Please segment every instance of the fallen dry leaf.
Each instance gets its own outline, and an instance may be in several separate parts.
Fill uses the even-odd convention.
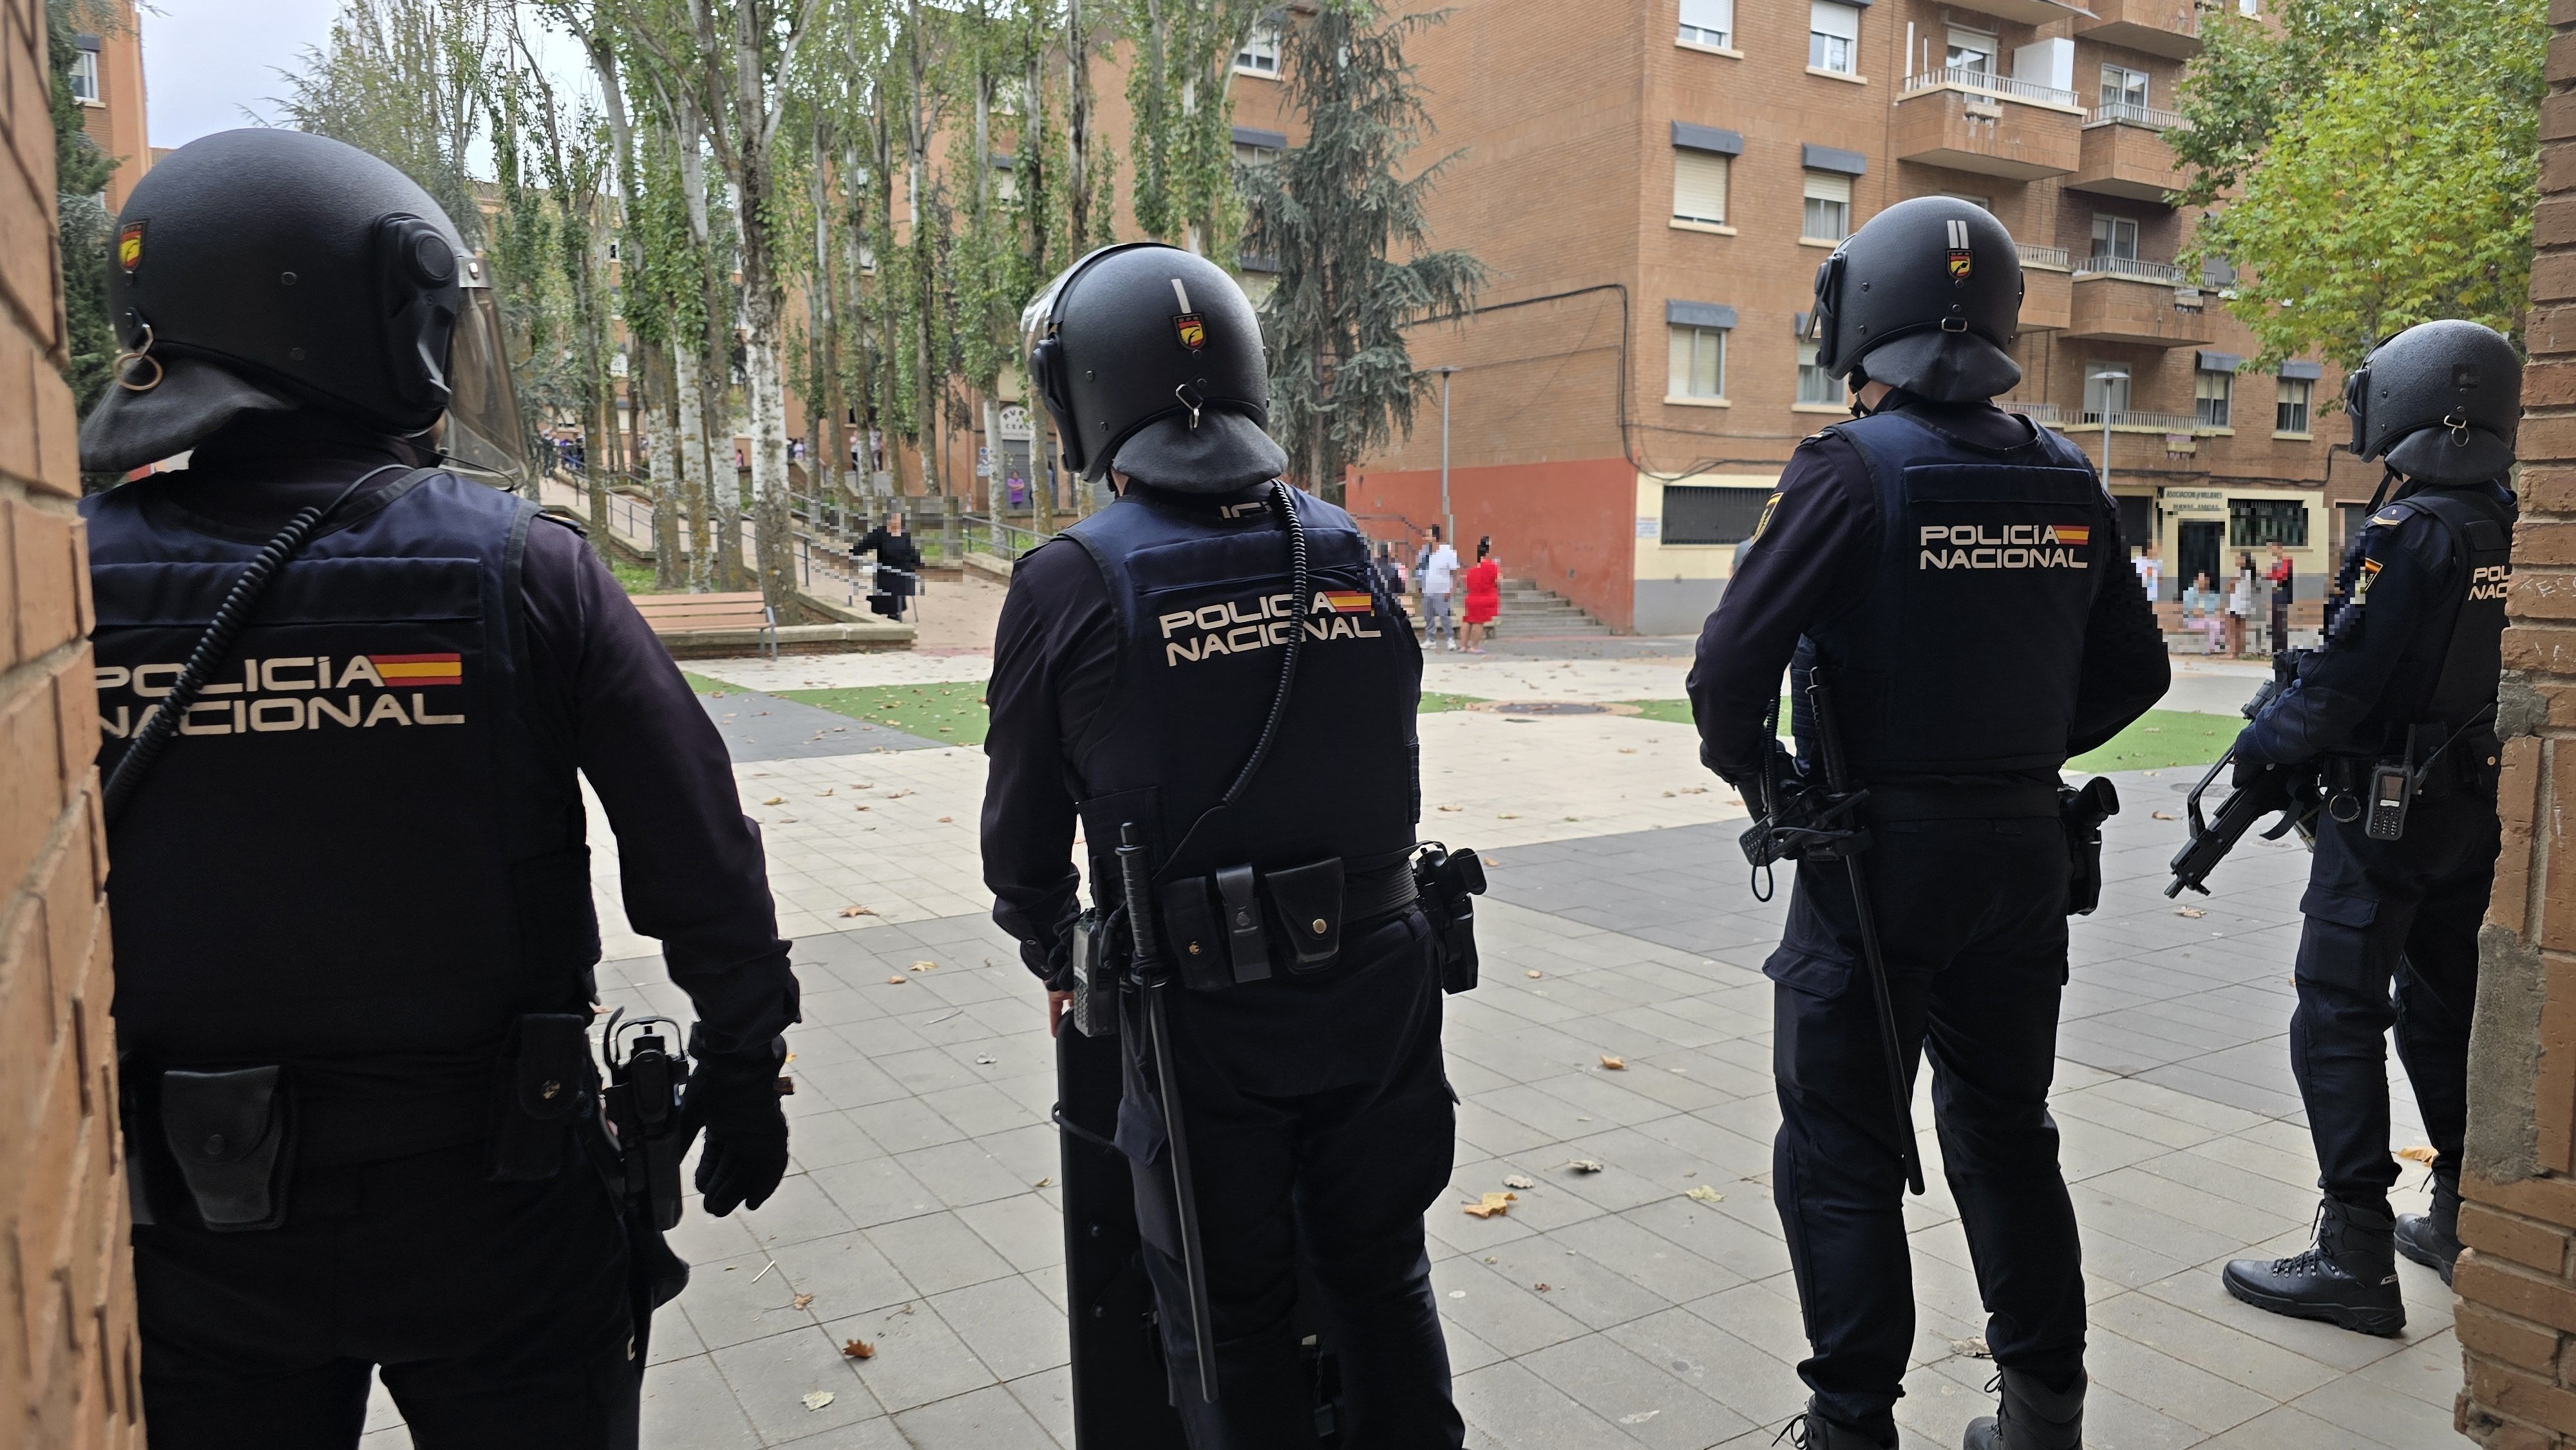
[[[979,1055],[976,1059],[977,1065],[995,1065],[996,1059],[988,1055]]]
[[[1463,1205],[1463,1213],[1483,1219],[1487,1219],[1507,1213],[1510,1204],[1516,1200],[1516,1194],[1509,1192],[1485,1192],[1478,1203]]]
[[[1625,1070],[1626,1065],[1622,1057],[1610,1055],[1603,1055],[1599,1058],[1601,1067],[1607,1070],[1620,1071]]]
[[[807,1308],[816,1296],[810,1293],[800,1293],[794,1296],[791,1307],[799,1310]]]
[[[1543,979],[1544,973],[1538,970],[1532,969],[1525,972],[1525,976],[1531,979]]]
[[[2428,1165],[2432,1164],[2436,1157],[2436,1152],[2432,1147],[2424,1145],[2415,1145],[2398,1150],[2396,1156],[2407,1161]]]
[[[1605,1166],[1599,1159],[1579,1158],[1572,1161],[1567,1165],[1579,1173],[1591,1174],[1605,1171]]]
[[[765,805],[776,805],[783,804],[783,797],[779,796],[773,796],[764,799],[762,803]]]
[[[862,1360],[874,1358],[875,1347],[862,1339],[853,1338],[846,1341],[841,1352],[845,1357]]]
[[[2185,906],[2176,908],[2175,915],[2189,919],[2201,919],[2206,917],[2205,909],[2189,906]]]
[[[2151,812],[2151,819],[2163,821],[2171,821],[2179,818],[2173,813],[2161,811]]]
[[[894,975],[887,978],[886,984],[891,985],[902,985],[909,981],[907,977],[899,975]]]
[[[830,1391],[813,1391],[802,1396],[801,1401],[808,1412],[818,1411],[834,1402],[836,1396]]]
[[[1506,1176],[1504,1183],[1507,1188],[1519,1190],[1533,1189],[1537,1185],[1533,1179],[1525,1175],[1515,1174]]]
[[[1724,1195],[1706,1183],[1694,1186],[1687,1190],[1685,1196],[1707,1204],[1715,1204],[1723,1201]]]
[[[1443,812],[1458,812],[1462,810],[1462,807],[1454,805],[1441,805],[1436,808]]]
[[[1498,814],[1498,819],[1511,820],[1520,818],[1519,813],[1513,812],[1504,812]]]
[[[861,905],[853,904],[841,910],[838,915],[844,918],[851,918],[878,914],[872,909]]]
[[[942,816],[937,819],[937,823],[953,823],[953,816]]]
[[[1539,1292],[1549,1292],[1552,1286],[1547,1282],[1541,1281],[1534,1283],[1533,1288]]]
[[[1038,1188],[1044,1188],[1050,1186],[1052,1182],[1051,1176],[1040,1178],[1033,1183],[1033,1187]]]
[[[821,793],[818,798],[827,798],[833,796],[834,792],[834,788],[827,788]]]
[[[1626,754],[1633,754],[1638,752],[1634,748],[1626,747],[1619,747],[1617,753]]]
[[[912,963],[909,970],[917,973],[935,969],[936,965],[935,961],[927,960],[922,960]]]
[[[852,782],[852,788],[859,789],[874,789],[873,782]]]
[[[1683,787],[1680,794],[1693,795],[1707,793],[1707,787]]]
[[[1981,1335],[1950,1340],[1950,1345],[1954,1353],[1964,1357],[1976,1359],[1992,1359],[1992,1352],[1985,1339]]]

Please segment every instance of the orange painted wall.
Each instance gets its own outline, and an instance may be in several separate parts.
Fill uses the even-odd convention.
[[[1462,562],[1471,561],[1474,541],[1490,534],[1507,577],[1532,579],[1624,633],[1632,627],[1636,471],[1624,458],[1451,468],[1450,491]],[[1440,477],[1437,469],[1356,473],[1346,488],[1347,506],[1373,538],[1414,540],[1403,547],[1409,568],[1411,551],[1440,518]]]

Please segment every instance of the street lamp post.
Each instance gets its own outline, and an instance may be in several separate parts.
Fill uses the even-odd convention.
[[[1450,482],[1450,378],[1458,369],[1448,364],[1436,369],[1442,379],[1441,461],[1440,490],[1444,540],[1455,546],[1456,530],[1451,505]]]

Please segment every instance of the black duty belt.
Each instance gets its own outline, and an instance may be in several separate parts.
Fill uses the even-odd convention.
[[[1996,819],[2057,818],[2060,812],[2058,788],[2053,782],[2006,786],[1895,786],[1870,788],[1864,813],[1872,824],[1881,824],[1958,819]]]
[[[1376,870],[1355,873],[1346,879],[1344,887],[1345,921],[1351,924],[1364,923],[1409,909],[1419,901],[1419,889],[1409,862],[1400,859],[1395,864]]]

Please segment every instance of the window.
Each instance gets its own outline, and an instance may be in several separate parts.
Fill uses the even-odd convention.
[[[1725,328],[1673,325],[1668,328],[1670,340],[1669,394],[1674,397],[1716,399],[1724,397]]]
[[[1238,72],[1274,78],[1280,73],[1280,32],[1275,24],[1265,20],[1252,30],[1234,60],[1234,67]]]
[[[1677,221],[1722,225],[1726,218],[1730,157],[1676,147],[1675,152],[1673,219]]]
[[[1801,238],[1839,242],[1850,236],[1851,178],[1845,175],[1810,170],[1804,173],[1804,206],[1801,227]]]
[[[995,154],[990,158],[991,172],[991,196],[995,201],[1008,203],[1016,199],[1017,194],[1014,157],[1002,154]]]
[[[2130,411],[2130,370],[2125,364],[2113,362],[2088,362],[2086,366],[2084,404],[2088,420],[2098,424],[2106,414],[2124,414]]]
[[[1678,42],[1727,49],[1733,46],[1734,0],[1680,0]]]
[[[1966,202],[1991,212],[1991,197],[1953,192],[1938,193],[1948,198]]]
[[[2195,406],[2197,419],[2205,427],[2226,428],[2231,426],[2233,375],[2224,371],[2200,370],[2195,375]]]
[[[2237,0],[2238,13],[2242,16],[2251,18],[2259,16],[2259,0]]]
[[[1996,35],[1952,26],[1949,30],[1945,66],[1950,69],[1991,75],[1995,69],[1995,60],[1999,47]]]
[[[1798,350],[1797,404],[1839,406],[1847,400],[1839,379],[1817,363],[1818,345],[1814,343],[1801,343]]]
[[[91,102],[101,101],[97,50],[84,48],[77,52],[70,75],[70,90],[76,100]]]
[[[2229,531],[2230,545],[2236,547],[2260,547],[2277,543],[2287,548],[2304,547],[2307,543],[2308,515],[2305,503],[2294,499],[2231,499],[2229,503],[2230,525]]]
[[[2093,220],[2091,256],[2136,260],[2139,256],[2139,224],[2135,219],[2096,212]]]
[[[2310,379],[2282,377],[2277,382],[2275,432],[2286,434],[2307,434],[2310,430],[2313,383]]]
[[[2101,68],[2100,105],[2105,108],[2124,107],[2143,109],[2149,105],[2149,77],[2147,73],[2105,63]]]
[[[1238,166],[1255,167],[1266,165],[1276,160],[1281,153],[1280,149],[1237,139],[1233,144],[1233,157]]]
[[[1728,545],[1748,540],[1758,523],[1771,491],[1765,488],[1681,485],[1666,485],[1663,495],[1660,542],[1667,544]]]
[[[1833,0],[1811,0],[1810,68],[1850,75],[1856,71],[1857,42],[1861,11],[1858,7]]]

